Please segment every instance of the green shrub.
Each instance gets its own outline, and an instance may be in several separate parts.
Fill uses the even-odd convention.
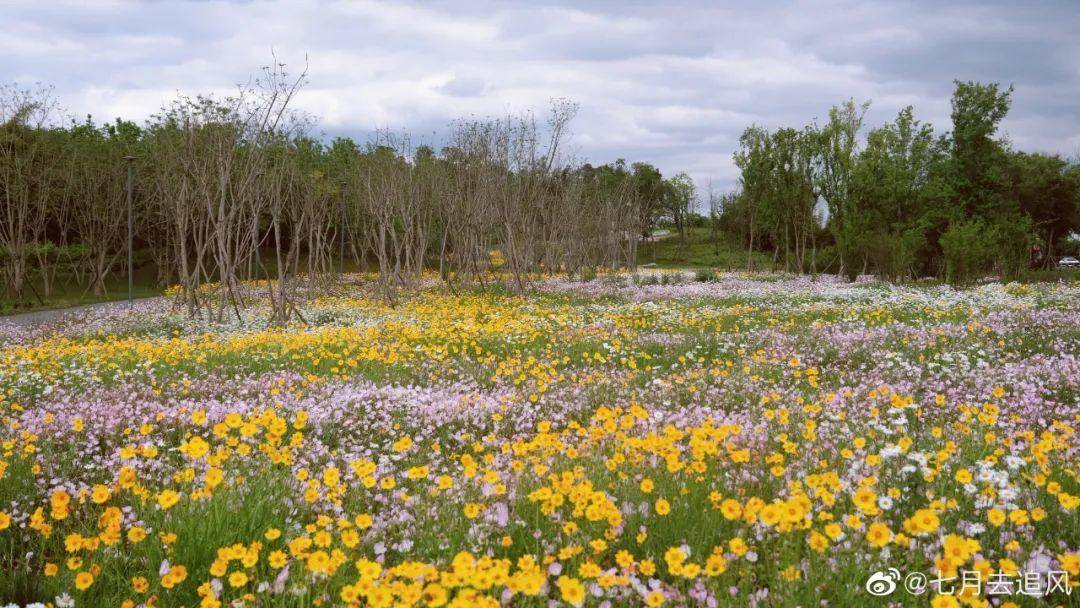
[[[987,222],[979,218],[952,223],[946,232],[941,235],[939,242],[942,248],[947,281],[958,283],[969,282],[992,273],[999,273],[1003,278],[1012,279],[1018,277],[1025,266],[1029,248],[1032,242],[1031,220],[1026,217],[1011,217],[992,222]]]

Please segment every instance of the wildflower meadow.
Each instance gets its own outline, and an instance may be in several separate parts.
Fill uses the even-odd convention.
[[[990,284],[970,288],[787,276],[725,274],[698,282],[682,276],[615,274],[587,281],[547,278],[523,295],[496,286],[452,291],[431,281],[390,307],[356,274],[347,288],[303,302],[289,327],[268,327],[269,305],[255,297],[222,324],[191,319],[165,298],[71,315],[34,326],[0,322],[0,605],[212,607],[227,606],[702,606],[1076,606],[1080,600],[1080,440],[1080,283]]]

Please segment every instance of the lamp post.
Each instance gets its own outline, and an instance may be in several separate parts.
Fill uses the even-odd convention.
[[[129,310],[133,305],[133,163],[136,157],[128,155],[122,158],[127,164],[127,254],[128,296],[128,300]]]
[[[345,233],[346,227],[346,207],[344,185],[342,189],[340,205],[341,211],[339,253],[339,276],[344,274]]]

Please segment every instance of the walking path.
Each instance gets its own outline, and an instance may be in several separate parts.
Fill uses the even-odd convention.
[[[0,324],[11,324],[24,327],[30,327],[59,319],[63,317],[84,314],[89,312],[113,309],[119,310],[128,305],[126,300],[100,302],[55,309],[49,309],[32,311],[4,316],[0,316]],[[155,299],[161,296],[150,296],[152,297],[137,298],[133,301],[138,302]]]

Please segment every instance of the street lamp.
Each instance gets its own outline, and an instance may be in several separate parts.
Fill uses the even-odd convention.
[[[343,183],[341,191],[340,212],[341,210],[339,250],[339,275],[344,275],[344,260],[346,225],[347,221],[346,216],[346,206],[345,189]]]
[[[137,157],[131,155],[127,155],[122,158],[127,164],[127,232],[128,300],[129,310],[133,305],[133,163]]]

